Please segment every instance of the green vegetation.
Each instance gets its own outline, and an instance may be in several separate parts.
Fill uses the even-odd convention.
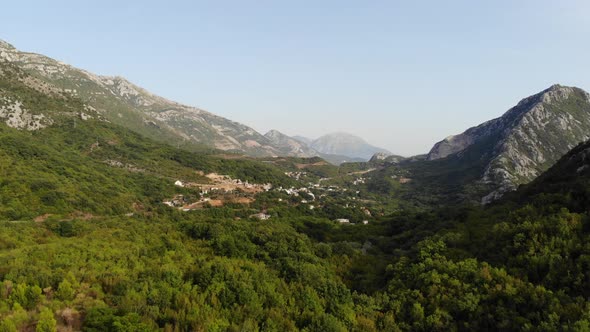
[[[464,204],[469,195],[469,179],[483,167],[474,151],[469,165],[452,158],[433,162],[382,168],[368,163],[343,165],[340,169],[316,159],[281,158],[261,161],[209,151],[198,153],[163,145],[101,119],[101,114],[85,110],[92,118],[84,121],[80,113],[84,106],[78,99],[41,93],[24,83],[26,75],[10,67],[2,67],[0,94],[22,102],[27,111],[52,118],[52,126],[29,133],[0,124],[0,332],[73,330],[96,331],[440,331],[477,330],[582,331],[590,330],[590,170],[586,157],[590,144],[579,145],[540,178],[489,207]],[[297,196],[278,190],[257,193],[255,201],[184,212],[161,203],[175,195],[200,196],[196,188],[174,186],[174,181],[208,181],[202,174],[213,172],[258,183],[299,189],[310,181],[326,182],[321,199],[301,190]],[[455,183],[465,196],[451,196],[442,207],[439,199],[449,195],[446,185]],[[262,211],[272,217],[266,221],[251,217]],[[335,218],[349,218],[354,224],[334,222]],[[378,213],[368,217],[363,207]],[[357,222],[366,218],[368,225]]]
[[[200,330],[292,330],[327,331],[528,329],[535,330],[580,330],[589,324],[587,298],[590,293],[587,272],[589,218],[586,211],[576,209],[579,201],[555,194],[534,193],[521,198],[520,209],[511,201],[487,208],[466,207],[457,209],[397,214],[370,225],[341,226],[322,218],[292,216],[261,222],[221,216],[213,209],[199,213],[184,213],[166,208],[130,217],[97,217],[93,219],[49,220],[42,222],[2,222],[0,261],[2,282],[0,297],[0,314],[7,329],[23,327],[38,321],[37,328],[50,329],[54,318],[59,326],[81,327],[89,331]]]

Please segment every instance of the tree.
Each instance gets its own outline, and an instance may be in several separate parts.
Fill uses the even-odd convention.
[[[57,323],[51,310],[45,307],[41,309],[39,321],[38,321],[36,329],[37,332],[57,332]]]
[[[66,279],[65,279],[59,284],[58,289],[56,295],[60,300],[67,301],[71,300],[74,298],[75,292],[70,282]]]
[[[0,332],[17,332],[17,329],[15,323],[11,320],[7,318],[0,322]]]
[[[114,309],[106,307],[95,307],[88,310],[84,323],[83,331],[90,332],[106,331],[113,330],[113,322],[115,317],[114,313]]]

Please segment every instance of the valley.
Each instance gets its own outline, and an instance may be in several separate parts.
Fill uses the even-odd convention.
[[[519,102],[501,116],[436,143],[427,155],[400,157],[348,134],[327,134],[315,140],[288,136],[275,130],[262,135],[251,128],[200,109],[176,103],[154,95],[120,77],[99,76],[41,55],[18,51],[9,44],[0,41],[0,332],[29,331],[456,331],[476,330],[583,331],[590,327],[590,141],[590,94],[578,88],[554,85]]]

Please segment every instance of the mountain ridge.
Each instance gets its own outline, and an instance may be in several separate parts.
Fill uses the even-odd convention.
[[[485,159],[485,169],[481,177],[481,181],[494,184],[498,187],[483,198],[484,203],[500,197],[505,192],[513,190],[520,184],[529,182],[554,163],[564,154],[579,143],[590,138],[590,94],[579,88],[556,84],[540,92],[523,99],[501,116],[470,128],[460,134],[448,137],[434,145],[426,158],[431,161],[442,159],[454,155],[459,158],[469,150],[481,149],[481,158]]]
[[[18,66],[37,80],[39,85],[48,85],[60,93],[67,93],[82,100],[90,107],[109,120],[155,140],[175,146],[184,146],[201,145],[230,152],[241,153],[256,157],[280,156],[311,157],[317,155],[328,155],[332,162],[345,159],[356,160],[360,158],[368,160],[371,156],[367,151],[378,152],[387,150],[374,147],[357,137],[357,153],[339,153],[349,151],[342,149],[333,149],[336,143],[332,143],[327,147],[319,142],[316,148],[309,141],[300,146],[294,138],[282,138],[265,136],[250,127],[199,108],[183,104],[157,95],[119,75],[100,75],[73,66],[41,54],[19,50],[9,43],[0,39],[0,61],[5,61]],[[350,146],[350,134],[346,134]]]
[[[174,145],[183,144],[201,144],[222,150],[240,152],[255,156],[265,156],[276,155],[279,151],[261,134],[247,126],[198,108],[182,104],[156,95],[120,76],[101,76],[48,57],[41,54],[19,51],[7,42],[0,41],[0,59],[18,66],[42,82],[56,86],[63,91],[81,99],[112,121],[156,140]]]

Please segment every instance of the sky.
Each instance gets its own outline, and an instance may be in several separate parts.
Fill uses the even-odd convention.
[[[0,21],[0,38],[25,51],[40,53],[101,75],[120,75],[158,95],[203,109],[250,126],[262,133],[274,128],[289,135],[301,135],[313,138],[332,132],[349,132],[394,153],[408,156],[427,152],[435,142],[502,114],[524,97],[538,92],[556,83],[590,89],[590,0],[405,1],[349,1],[345,0],[253,1],[34,1],[20,0],[4,3]]]

